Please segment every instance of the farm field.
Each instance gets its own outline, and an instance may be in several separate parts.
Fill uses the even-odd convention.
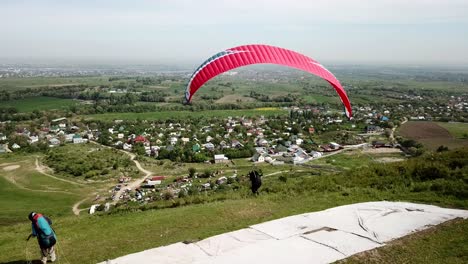
[[[193,118],[214,117],[220,117],[224,118],[230,116],[254,116],[263,115],[267,116],[282,115],[286,115],[289,113],[285,110],[279,109],[270,109],[266,110],[262,109],[252,109],[248,110],[219,110],[199,111],[195,112],[187,111],[164,111],[156,112],[134,113],[110,113],[102,114],[88,115],[82,116],[86,119],[93,120],[100,120],[109,121],[122,119],[125,120],[135,120],[139,119],[150,120],[177,119]]]
[[[41,77],[19,78],[0,78],[0,90],[20,90],[29,88],[33,88],[51,86],[55,86],[74,85],[78,84],[99,85],[109,84],[110,83],[107,76],[101,76],[97,77]]]
[[[438,125],[443,127],[448,130],[451,135],[455,138],[464,138],[468,139],[468,123],[452,122],[437,122]]]
[[[256,100],[256,99],[249,97],[232,94],[233,95],[227,95],[217,100],[216,99],[216,103],[222,104],[231,103],[238,103],[251,102],[255,102]]]
[[[20,112],[31,112],[35,110],[39,110],[39,111],[65,108],[71,106],[75,104],[79,104],[79,101],[71,99],[65,99],[49,97],[39,96],[41,97],[34,97],[15,100],[5,102],[1,102],[3,107],[12,107],[16,108]]]
[[[450,149],[454,148],[458,148],[468,146],[468,139],[455,138],[459,130],[458,126],[457,128],[451,127],[450,131],[435,122],[417,121],[411,121],[405,123],[398,129],[398,133],[404,137],[415,140],[419,142],[429,149],[436,150],[440,145],[446,146]]]

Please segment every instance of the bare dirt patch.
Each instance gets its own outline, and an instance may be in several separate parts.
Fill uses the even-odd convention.
[[[452,136],[448,130],[440,126],[434,122],[419,122],[407,122],[400,127],[399,132],[403,137],[415,140],[421,143],[426,147],[433,150],[437,149],[441,144],[450,148],[458,148],[468,146],[468,140],[461,139],[457,139]]]
[[[383,163],[388,163],[404,161],[404,159],[403,158],[389,157],[382,157],[384,158],[379,158],[374,161],[378,162]]]
[[[432,122],[408,122],[403,124],[399,130],[400,134],[405,137],[417,140],[419,139],[436,138],[452,138],[452,137],[448,130],[440,126],[436,123]]]
[[[368,154],[389,154],[398,153],[402,153],[402,151],[400,149],[396,148],[367,148],[362,151],[362,152]]]
[[[17,169],[20,168],[20,165],[9,165],[11,166],[4,167],[3,170],[6,171],[12,171]]]

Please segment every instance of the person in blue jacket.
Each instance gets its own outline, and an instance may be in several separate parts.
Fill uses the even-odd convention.
[[[31,212],[28,217],[32,224],[32,232],[27,239],[28,241],[32,237],[37,237],[38,242],[40,247],[42,256],[41,260],[43,264],[46,264],[49,256],[51,261],[54,262],[56,259],[55,249],[54,246],[57,242],[57,238],[55,233],[51,226],[52,224],[51,220],[45,216],[41,214],[35,212]]]

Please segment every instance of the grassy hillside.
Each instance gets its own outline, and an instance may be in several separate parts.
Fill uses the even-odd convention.
[[[347,259],[336,262],[339,264],[369,263],[438,263],[442,264],[451,263],[458,263],[460,264],[468,262],[468,225],[468,220],[456,219],[428,229],[396,240],[391,242],[387,246],[357,254]]]
[[[468,209],[468,197],[466,177],[468,166],[466,158],[468,148],[464,150],[425,155],[408,161],[389,164],[385,166],[370,164],[366,167],[341,173],[324,173],[320,176],[304,173],[280,174],[265,178],[259,196],[252,196],[249,192],[247,179],[241,180],[240,189],[235,190],[228,188],[221,192],[211,193],[201,193],[194,197],[186,197],[159,203],[154,206],[137,207],[129,205],[108,214],[90,216],[82,215],[78,217],[53,215],[54,225],[59,237],[58,251],[62,259],[59,263],[93,263],[154,247],[181,241],[202,239],[210,236],[246,227],[250,225],[290,215],[320,210],[341,205],[359,202],[381,200],[408,201]],[[24,238],[28,235],[30,227],[25,218],[17,224],[1,225],[0,230],[0,244],[1,248],[0,263],[20,263],[26,259]],[[466,244],[467,232],[459,232],[459,227],[447,231],[438,244],[433,244],[433,250],[443,249],[452,243],[451,237]],[[452,260],[464,259],[459,250],[445,251]],[[26,251],[35,252],[36,248],[35,241],[26,245]],[[412,259],[409,254],[404,260]]]
[[[72,205],[76,202],[88,196],[91,189],[86,186],[74,184],[40,174],[35,168],[35,157],[32,156],[22,157],[20,161],[18,156],[16,160],[9,160],[9,163],[4,163],[0,160],[0,206],[2,209],[0,215],[0,226],[9,225],[27,220],[26,216],[31,211],[40,209],[50,215],[56,217],[70,215],[72,214]]]

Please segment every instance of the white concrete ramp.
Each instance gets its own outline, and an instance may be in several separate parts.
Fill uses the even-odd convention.
[[[243,229],[215,236],[190,244],[179,243],[143,251],[103,262],[101,264],[137,264],[156,263],[161,264],[210,263],[214,264],[261,263],[270,264],[279,263],[328,263],[348,257],[354,254],[382,246],[389,241],[426,228],[459,217],[468,219],[468,211],[464,210],[447,209],[429,205],[398,202],[368,202],[337,207],[322,211],[292,216],[259,224]]]

